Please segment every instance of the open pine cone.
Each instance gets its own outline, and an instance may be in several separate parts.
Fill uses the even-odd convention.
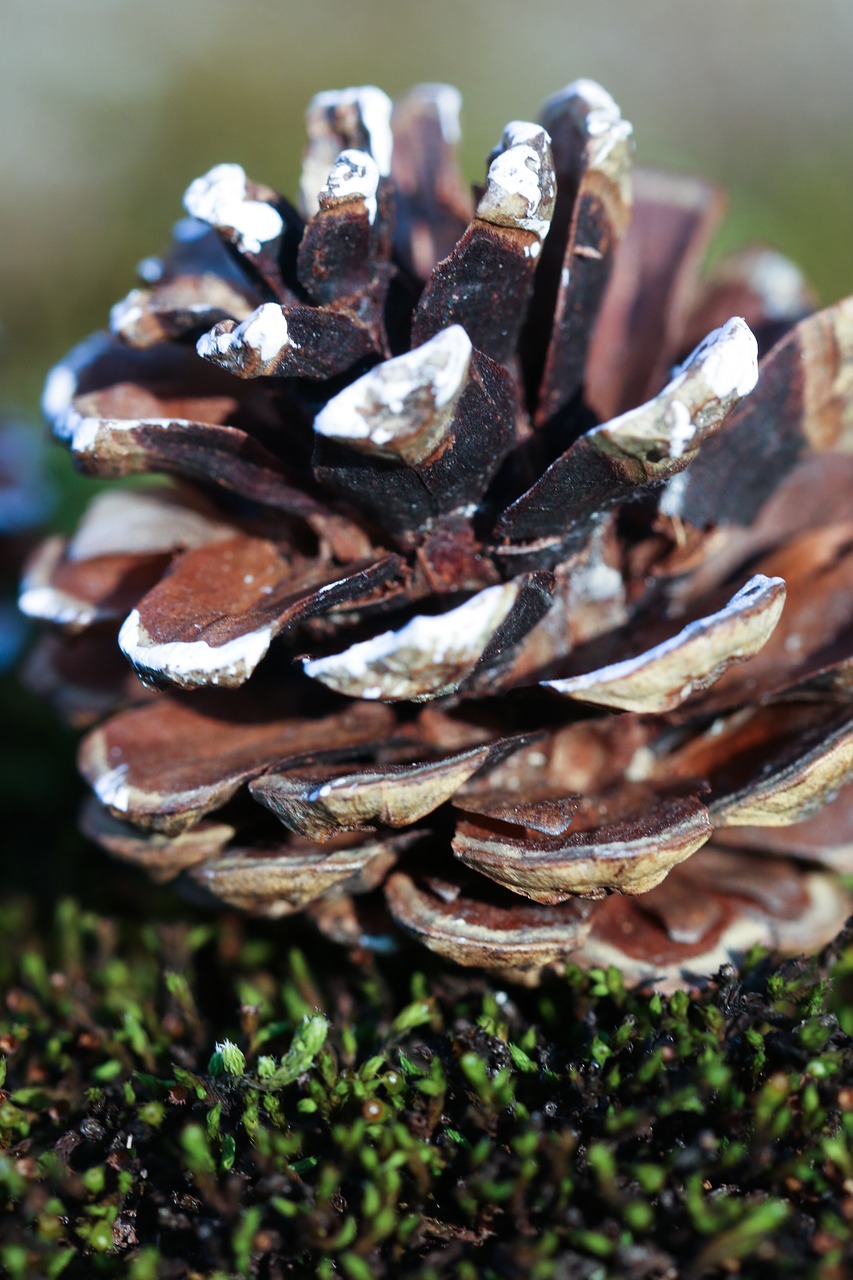
[[[546,102],[540,123],[510,123],[472,200],[454,165],[459,96],[447,86],[421,85],[394,105],[375,87],[321,94],[311,103],[299,208],[224,163],[190,185],[172,249],[142,264],[143,284],[112,310],[111,333],[91,336],[49,375],[45,413],[81,469],[105,478],[155,472],[171,484],[100,493],[70,541],[49,540],[30,564],[21,596],[24,611],[55,625],[30,662],[30,676],[75,723],[88,726],[79,764],[94,793],[84,828],[105,849],[241,908],[278,917],[304,910],[326,935],[349,944],[391,947],[399,927],[452,960],[529,975],[565,961],[619,964],[629,979],[671,983],[699,978],[758,942],[798,951],[823,944],[851,910],[837,873],[853,870],[851,619],[853,615],[853,299],[817,313],[798,270],[770,249],[737,254],[701,280],[698,265],[722,204],[717,190],[695,179],[632,170],[632,129],[600,86],[580,80]]]

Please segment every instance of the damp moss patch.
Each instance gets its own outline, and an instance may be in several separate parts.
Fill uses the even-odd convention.
[[[26,895],[0,909],[2,1008],[0,1017],[0,1194],[5,1216],[0,1259],[9,1277],[325,1277],[582,1277],[845,1276],[853,1256],[853,948],[846,936],[816,960],[776,964],[756,953],[741,975],[728,970],[702,995],[626,992],[617,971],[567,972],[532,992],[435,964],[412,973],[408,962],[282,948],[282,929],[237,919],[132,925],[122,915],[94,914],[67,897],[40,923]]]

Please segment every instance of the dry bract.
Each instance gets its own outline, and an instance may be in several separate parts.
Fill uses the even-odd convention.
[[[112,332],[87,339],[49,374],[44,412],[82,470],[101,476],[167,475],[170,486],[98,496],[72,540],[49,539],[29,563],[20,604],[54,629],[30,660],[30,679],[76,724],[88,726],[79,764],[94,793],[82,822],[101,846],[203,896],[281,918],[301,909],[330,939],[390,949],[405,932],[460,964],[491,966],[531,981],[547,965],[617,963],[631,979],[665,985],[702,979],[758,941],[791,950],[818,947],[850,910],[836,873],[853,869],[852,544],[849,504],[853,447],[853,299],[814,313],[811,293],[794,265],[768,249],[740,252],[703,277],[699,265],[723,204],[716,189],[695,179],[633,169],[632,128],[600,85],[581,79],[547,100],[539,122],[510,122],[472,195],[455,166],[460,96],[446,85],[421,85],[395,104],[373,86],[319,94],[310,105],[298,207],[228,163],[191,183],[173,244],[111,315]]]

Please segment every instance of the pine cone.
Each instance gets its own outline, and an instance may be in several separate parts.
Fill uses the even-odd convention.
[[[348,944],[393,947],[398,926],[445,957],[531,976],[565,961],[619,965],[631,981],[697,981],[756,942],[796,951],[822,945],[851,910],[836,874],[853,866],[853,711],[851,707],[853,299],[817,313],[799,272],[771,249],[741,253],[701,280],[698,266],[723,203],[701,180],[632,170],[632,129],[604,89],[582,80],[547,101],[539,123],[510,123],[472,200],[454,165],[459,96],[447,86],[419,86],[394,106],[374,87],[319,95],[310,105],[300,210],[229,163],[191,183],[171,250],[141,265],[143,284],[112,310],[111,333],[90,337],[49,375],[44,410],[81,469],[105,478],[155,472],[171,484],[100,493],[71,540],[45,543],[25,575],[22,608],[55,625],[31,662],[31,676],[76,724],[89,726],[79,764],[93,791],[84,830],[109,851],[238,907],[277,917],[304,910],[327,936]]]

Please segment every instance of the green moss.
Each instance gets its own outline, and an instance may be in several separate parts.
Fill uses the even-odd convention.
[[[432,965],[410,976],[401,962],[281,949],[277,927],[231,918],[133,926],[122,912],[95,914],[68,897],[40,924],[28,898],[0,909],[6,998],[0,1021],[0,1194],[7,1211],[0,1262],[9,1276],[245,1277],[449,1275],[549,1277],[774,1276],[843,1277],[852,1257],[853,1049],[848,988],[853,948],[841,944],[816,961],[773,966],[761,955],[702,995],[627,992],[617,971],[568,972],[537,990],[501,990],[484,978]]]

